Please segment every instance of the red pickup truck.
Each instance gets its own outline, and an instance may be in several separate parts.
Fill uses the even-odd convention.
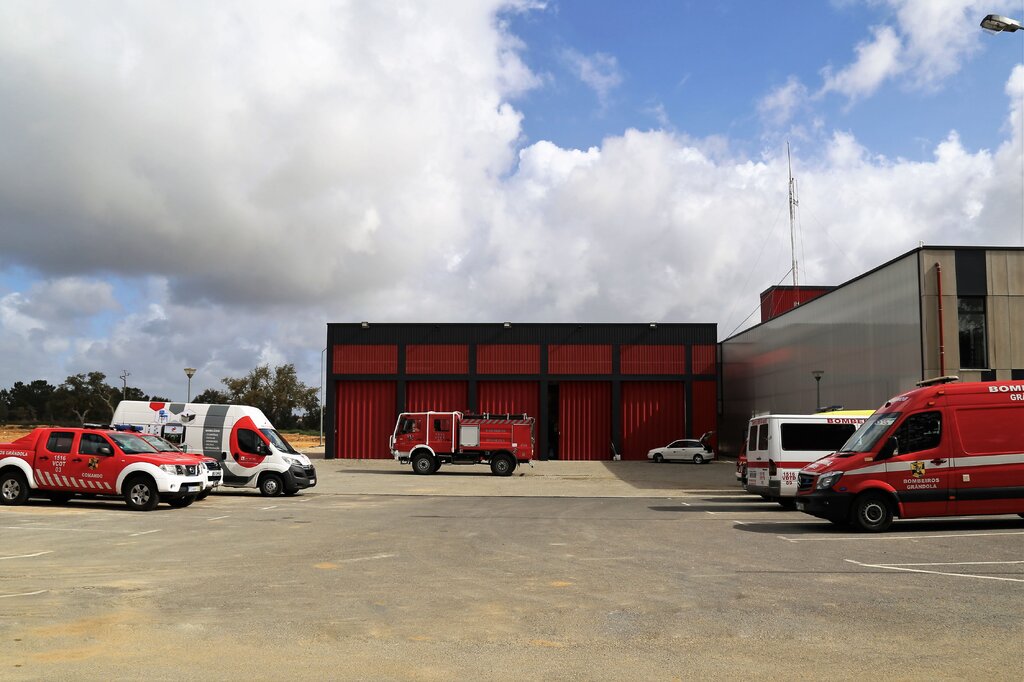
[[[160,453],[137,434],[90,428],[38,428],[14,442],[0,445],[0,504],[9,505],[22,504],[31,496],[42,496],[58,501],[65,501],[75,495],[122,497],[131,510],[151,511],[162,500],[174,507],[185,507],[192,503],[203,489],[207,473],[200,457],[184,453]]]

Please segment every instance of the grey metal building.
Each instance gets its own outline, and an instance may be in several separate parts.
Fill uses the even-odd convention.
[[[735,454],[750,415],[761,412],[809,413],[822,406],[842,405],[849,409],[872,409],[923,379],[955,374],[964,381],[1024,379],[1024,248],[923,246],[849,281],[822,296],[724,340],[721,345],[723,410],[719,443],[723,453]]]

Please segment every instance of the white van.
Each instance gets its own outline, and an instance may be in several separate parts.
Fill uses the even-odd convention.
[[[114,412],[113,425],[141,426],[147,432],[159,435],[189,452],[199,453],[220,460],[223,465],[222,487],[258,488],[264,496],[292,495],[303,489],[316,486],[316,471],[308,457],[296,451],[276,430],[260,409],[251,406],[194,404],[135,401],[121,401]]]
[[[750,419],[746,446],[747,466],[746,490],[778,502],[785,508],[794,509],[799,471],[809,464],[836,451],[874,411],[868,410],[842,410],[807,415],[785,414],[764,414]]]

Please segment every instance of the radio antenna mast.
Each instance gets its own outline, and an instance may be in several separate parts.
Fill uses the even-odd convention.
[[[797,185],[792,173],[792,167],[790,145],[787,140],[787,155],[789,171],[789,202],[791,235],[792,268],[793,282],[794,288],[798,287],[798,265],[795,247],[795,239],[796,209],[798,205],[797,189]]]

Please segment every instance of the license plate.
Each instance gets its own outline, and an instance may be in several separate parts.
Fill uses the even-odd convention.
[[[314,485],[316,484],[316,480],[315,478],[311,478],[310,480],[309,478],[310,485]]]

